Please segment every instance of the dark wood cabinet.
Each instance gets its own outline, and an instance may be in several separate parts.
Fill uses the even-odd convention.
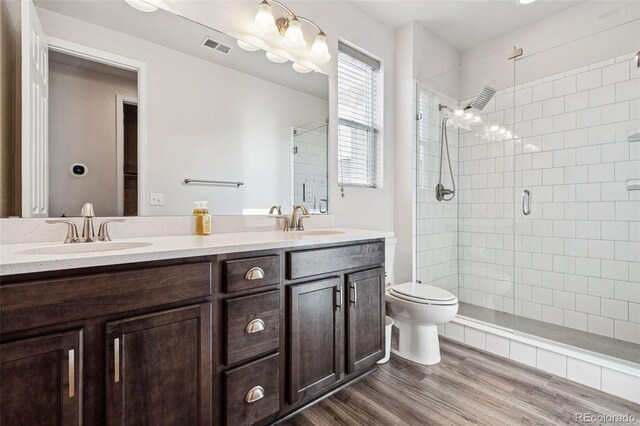
[[[351,374],[368,368],[384,356],[384,325],[385,317],[384,294],[384,268],[377,268],[371,270],[350,274],[346,277],[348,305],[347,314],[347,373]]]
[[[128,425],[137,424],[160,425],[209,425],[212,421],[211,407],[212,401],[211,391],[212,385],[211,365],[212,359],[211,330],[211,303],[194,305],[106,323],[107,341],[107,418],[109,425]]]
[[[340,323],[343,317],[342,310],[342,285],[339,276],[312,282],[287,286],[288,293],[289,375],[289,400],[291,404],[315,394],[332,385],[340,378],[340,352],[341,348],[340,335]]]
[[[82,330],[75,330],[27,339],[0,345],[0,398],[2,405],[0,412],[0,424],[17,426],[48,425],[80,425],[82,420]]]

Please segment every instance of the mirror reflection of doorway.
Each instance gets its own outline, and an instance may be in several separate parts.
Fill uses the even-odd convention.
[[[138,215],[138,120],[137,105],[138,101],[137,72],[50,50],[49,61],[49,211],[50,217],[77,216],[83,203],[92,202],[98,215],[108,216]]]

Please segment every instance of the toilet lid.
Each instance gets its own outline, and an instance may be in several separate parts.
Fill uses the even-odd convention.
[[[452,301],[456,299],[454,295],[448,291],[431,285],[409,282],[390,287],[390,293],[400,296],[404,296],[426,301],[447,302]]]

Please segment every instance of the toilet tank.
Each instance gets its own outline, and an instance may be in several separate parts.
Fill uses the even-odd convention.
[[[395,249],[397,241],[397,238],[393,237],[389,237],[385,239],[385,274],[386,272],[385,284],[390,285],[388,284],[394,283],[394,269]]]

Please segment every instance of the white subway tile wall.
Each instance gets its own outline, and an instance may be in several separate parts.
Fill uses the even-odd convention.
[[[482,139],[475,129],[459,132],[458,138],[451,137],[454,159],[458,155],[458,198],[449,203],[437,203],[433,194],[439,163],[437,95],[430,92],[426,110],[430,112],[424,157],[429,159],[426,164],[417,164],[417,175],[426,178],[425,190],[417,192],[418,280],[450,289],[464,302],[640,344],[640,191],[626,190],[626,179],[640,178],[640,142],[628,142],[627,135],[640,129],[640,70],[632,65],[632,54],[499,91],[481,113],[485,126],[496,122],[514,133],[514,138],[498,142]],[[523,189],[531,191],[531,215],[523,216],[521,206]],[[458,251],[457,256],[450,251],[455,245],[456,207]]]
[[[458,287],[458,195],[450,202],[438,202],[435,198],[435,187],[437,183],[440,164],[440,130],[442,117],[437,106],[443,104],[455,109],[459,103],[434,90],[421,87],[417,95],[418,108],[422,113],[422,118],[418,121],[417,130],[416,162],[414,166],[416,203],[416,254],[415,275],[420,282],[447,289],[457,295]],[[457,187],[462,184],[458,181],[458,131],[448,128],[448,136],[452,165]],[[443,162],[443,183],[447,189],[452,187],[446,156]],[[483,173],[483,179],[489,178]]]

